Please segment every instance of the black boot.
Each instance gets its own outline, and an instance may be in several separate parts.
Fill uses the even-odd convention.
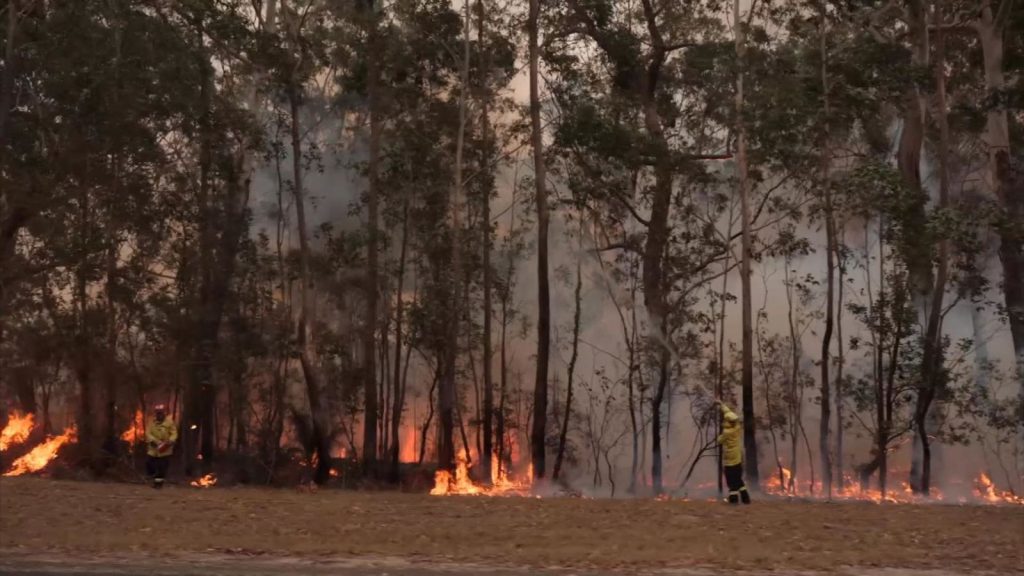
[[[742,499],[743,504],[747,505],[751,503],[751,499],[748,491],[745,487],[740,490],[740,495]]]
[[[739,502],[739,495],[733,492],[729,494],[728,499],[729,504],[733,505],[737,505]]]

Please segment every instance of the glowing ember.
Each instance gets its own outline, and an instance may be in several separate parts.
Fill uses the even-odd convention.
[[[340,475],[339,471],[335,469],[331,469],[329,473],[331,477],[339,477]]]
[[[145,435],[145,427],[143,414],[141,410],[137,410],[135,414],[132,422],[126,430],[121,434],[121,440],[135,446]]]
[[[34,425],[34,418],[32,414],[27,414],[22,416],[19,412],[15,411],[10,414],[9,422],[0,433],[0,451],[4,451],[13,446],[24,442],[28,437]]]
[[[77,438],[75,427],[70,427],[61,436],[51,437],[14,462],[11,469],[3,476],[18,476],[23,474],[36,472],[42,469],[57,456],[59,450],[66,444],[75,442]]]
[[[207,474],[197,480],[191,481],[191,486],[201,488],[208,488],[215,485],[217,483],[217,479],[214,474]]]

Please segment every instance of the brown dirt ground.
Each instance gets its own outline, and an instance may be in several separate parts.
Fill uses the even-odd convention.
[[[177,486],[161,491],[138,485],[47,480],[38,478],[0,479],[0,549],[12,552],[89,554],[122,553],[167,556],[189,552],[304,557],[384,557],[531,567],[570,567],[609,570],[630,570],[701,566],[733,570],[772,569],[829,571],[840,567],[941,569],[968,572],[1024,573],[1024,507],[929,506],[763,501],[739,509],[712,502],[461,497],[434,497],[404,493],[322,490],[316,493],[252,488],[214,488],[203,490]]]

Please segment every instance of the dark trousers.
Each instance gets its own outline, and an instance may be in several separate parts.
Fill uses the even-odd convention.
[[[726,481],[729,491],[729,502],[735,504],[739,502],[741,498],[745,504],[750,504],[750,497],[743,479],[743,468],[742,463],[732,466],[727,466],[724,468]]]
[[[148,456],[146,464],[147,475],[153,478],[154,486],[159,487],[163,484],[170,464],[170,456],[160,457]]]

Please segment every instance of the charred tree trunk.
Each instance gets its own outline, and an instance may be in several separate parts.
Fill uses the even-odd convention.
[[[539,68],[540,48],[539,43],[540,11],[540,0],[529,0],[529,65],[531,140],[534,164],[535,196],[538,225],[538,304],[537,353],[531,438],[531,450],[534,478],[539,480],[546,477],[546,443],[548,400],[548,376],[550,345],[550,299],[548,249],[548,234],[549,220],[546,176],[539,90]]]

